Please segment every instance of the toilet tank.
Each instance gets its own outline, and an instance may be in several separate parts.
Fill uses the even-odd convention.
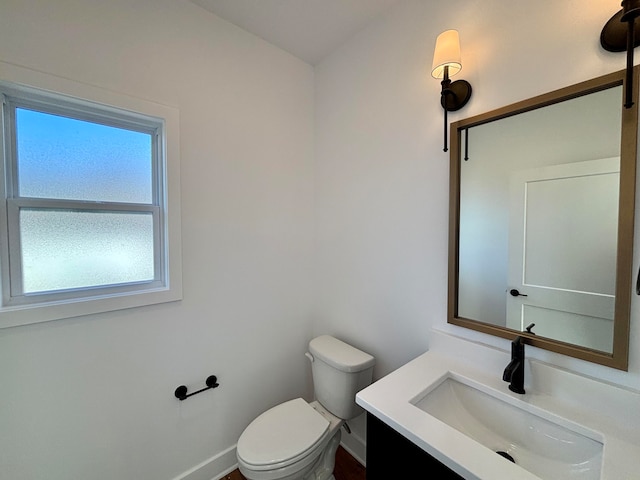
[[[355,394],[370,384],[372,380],[372,373],[375,362],[374,357],[329,335],[324,335],[312,339],[309,344],[309,351],[312,357],[312,374],[316,399],[324,407],[333,414],[342,419],[347,420],[357,417],[363,410],[355,402]]]

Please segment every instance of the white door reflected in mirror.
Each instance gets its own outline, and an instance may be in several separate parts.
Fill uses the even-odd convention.
[[[613,347],[613,326],[615,297],[616,249],[619,185],[619,157],[571,163],[525,170],[513,173],[510,184],[510,197],[508,281],[510,286],[527,295],[515,296],[507,295],[506,327],[523,331],[528,324],[535,323],[534,333],[547,337],[601,351],[611,352]]]

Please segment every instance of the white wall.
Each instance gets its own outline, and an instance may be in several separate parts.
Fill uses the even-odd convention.
[[[448,158],[442,150],[442,112],[439,106],[440,83],[428,75],[436,35],[449,27],[461,30],[464,68],[461,76],[471,82],[475,93],[469,105],[450,119],[466,117],[624,67],[623,57],[601,51],[597,41],[603,24],[619,7],[618,0],[510,2],[495,0],[403,1],[320,64],[314,71],[307,65],[184,0],[3,0],[0,4],[0,60],[94,86],[179,108],[181,121],[184,301],[0,331],[0,473],[10,479],[171,479],[193,467],[189,480],[219,474],[218,467],[234,460],[230,449],[246,424],[262,409],[292,396],[309,394],[308,367],[301,358],[311,333],[333,333],[378,357],[377,378],[428,349],[432,327],[506,348],[506,342],[446,325]],[[630,374],[594,367],[542,352],[538,355],[620,384],[640,384],[640,355],[633,349]],[[180,403],[172,395],[179,383],[196,389],[212,373],[218,374],[222,387]],[[632,345],[639,345],[639,303],[634,296]],[[356,422],[356,435],[362,436],[362,422]]]
[[[428,348],[431,328],[506,348],[508,342],[447,324],[448,154],[442,153],[442,112],[439,102],[440,83],[429,75],[436,35],[454,27],[461,33],[463,71],[458,75],[473,84],[473,97],[464,109],[449,116],[452,122],[625,67],[624,55],[605,52],[598,44],[602,25],[619,9],[619,1],[542,0],[537,2],[488,0],[454,0],[439,4],[422,0],[407,0],[362,32],[316,67],[316,116],[317,268],[316,331],[328,331],[354,341],[379,359],[374,376],[381,377]],[[630,373],[620,372],[531,348],[530,355],[613,382],[637,388],[640,384],[640,323],[640,304],[634,294],[633,303]]]
[[[191,478],[211,478],[236,462],[232,448],[243,428],[263,409],[295,396],[310,396],[305,346],[310,336],[311,261],[313,240],[313,71],[311,67],[184,0],[3,0],[0,4],[0,61],[126,95],[175,107],[180,114],[184,300],[178,302],[16,328],[0,330],[0,478],[13,480],[40,479],[171,479],[204,462]],[[172,394],[177,386],[185,383],[191,391],[201,387],[209,374],[217,374],[221,387],[179,403]]]

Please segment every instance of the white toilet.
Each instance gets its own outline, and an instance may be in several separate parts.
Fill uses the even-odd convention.
[[[307,356],[312,361],[312,371],[316,400],[310,403],[300,398],[288,401],[272,408],[258,416],[242,433],[237,444],[237,455],[240,472],[249,480],[334,480],[333,472],[336,451],[340,442],[341,428],[345,421],[356,417],[363,411],[355,402],[356,393],[371,383],[375,358],[327,334],[310,340]]]

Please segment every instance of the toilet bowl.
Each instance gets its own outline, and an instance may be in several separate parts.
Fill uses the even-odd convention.
[[[341,440],[341,428],[346,421],[359,415],[363,411],[355,403],[355,394],[371,383],[374,360],[372,356],[328,335],[324,335],[311,340],[307,357],[311,360],[314,388],[317,400],[309,403],[301,398],[288,401],[274,407],[261,414],[242,432],[237,445],[237,457],[240,471],[248,480],[334,480],[333,471],[335,463],[335,454]]]
[[[237,447],[237,455],[240,472],[249,480],[299,480],[309,478],[315,480],[334,480],[332,475],[335,459],[335,454],[341,438],[340,428],[345,422],[327,411],[317,402],[307,403],[304,399],[298,398],[279,405],[263,413],[250,424],[239,439]]]

